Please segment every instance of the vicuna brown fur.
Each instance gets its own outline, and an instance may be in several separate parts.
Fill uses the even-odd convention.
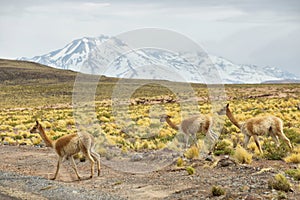
[[[95,159],[97,163],[98,175],[99,177],[100,173],[100,155],[94,151],[95,144],[94,139],[92,135],[85,133],[81,133],[80,139],[77,134],[72,134],[66,135],[54,141],[49,138],[46,134],[41,124],[37,120],[35,125],[30,131],[31,133],[38,132],[44,141],[46,146],[54,148],[59,157],[58,159],[57,168],[54,177],[52,180],[56,179],[60,167],[60,163],[65,159],[71,158],[73,168],[75,172],[78,179],[80,180],[80,176],[79,176],[75,162],[73,156],[81,151],[91,163],[91,173],[90,178],[92,178],[94,174],[94,169]]]
[[[188,118],[183,120],[180,125],[177,125],[175,124],[170,120],[171,116],[167,115],[162,115],[160,119],[161,122],[167,122],[170,127],[176,130],[180,130],[181,131],[185,134],[186,142],[186,146],[187,148],[189,136],[190,137],[191,135],[195,141],[197,134],[197,133],[201,133],[207,135],[211,130],[212,125],[213,121],[212,122],[212,117],[208,115],[199,115]]]
[[[277,117],[271,115],[267,116],[264,116],[254,117],[247,120],[243,123],[239,123],[235,118],[229,108],[229,104],[227,104],[226,109],[226,114],[229,119],[233,124],[239,128],[244,135],[244,147],[245,149],[247,145],[251,136],[253,137],[256,144],[258,148],[261,153],[263,152],[261,146],[259,142],[258,136],[261,136],[266,134],[271,136],[273,140],[277,143],[277,146],[279,146],[279,138],[280,138],[288,145],[291,150],[292,146],[289,139],[286,137],[283,131],[283,123],[281,119]]]

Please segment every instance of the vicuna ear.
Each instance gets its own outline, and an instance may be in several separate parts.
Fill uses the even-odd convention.
[[[226,106],[226,108],[229,108],[229,102]]]
[[[36,125],[40,124],[39,123],[37,119],[36,121]]]

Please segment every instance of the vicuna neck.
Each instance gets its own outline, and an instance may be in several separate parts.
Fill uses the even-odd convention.
[[[52,147],[53,149],[53,142],[46,134],[42,126],[40,126],[38,127],[40,134],[40,135],[44,141],[47,147]]]
[[[233,115],[229,108],[227,108],[226,113],[226,115],[232,123],[240,129],[241,129],[241,125],[236,119]]]
[[[170,127],[176,130],[179,130],[179,127],[175,124],[168,118],[166,118],[166,122],[170,125]]]

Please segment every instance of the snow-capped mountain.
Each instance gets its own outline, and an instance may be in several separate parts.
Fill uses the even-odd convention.
[[[173,52],[155,48],[133,49],[125,42],[117,38],[102,35],[98,37],[86,37],[72,41],[63,48],[56,50],[44,55],[31,58],[19,58],[25,60],[36,62],[53,67],[63,69],[68,69],[85,73],[98,74],[114,77],[125,78],[154,79],[159,79],[184,82],[207,83],[259,83],[267,81],[296,80],[300,78],[290,73],[274,67],[261,67],[253,65],[239,65],[217,56],[208,55],[204,52]]]
[[[220,74],[222,74],[222,78],[225,84],[226,83],[259,83],[266,82],[270,81],[271,82],[299,80],[299,77],[289,72],[281,70],[281,69],[274,67],[261,67],[254,65],[242,65],[235,64],[223,58],[210,55],[210,58],[215,65],[218,69]]]
[[[41,56],[36,56],[32,58],[27,58],[23,57],[19,59],[21,60],[26,60],[35,62],[56,68],[73,70],[74,71],[78,71],[82,65],[87,59],[88,56],[90,52],[102,43],[107,40],[109,40],[107,36],[102,35],[94,38],[90,37],[86,37],[79,39],[77,39],[68,44],[64,47],[61,49],[56,50]]]

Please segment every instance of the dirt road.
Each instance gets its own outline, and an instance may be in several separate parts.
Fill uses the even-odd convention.
[[[52,177],[55,170],[57,158],[54,152],[51,148],[46,148],[23,146],[7,146],[1,145],[0,150],[1,161],[0,164],[0,199],[112,199],[217,199],[269,199],[276,198],[280,195],[285,195],[289,199],[300,199],[299,183],[289,178],[292,184],[293,192],[289,192],[285,194],[268,188],[268,180],[275,175],[295,166],[287,164],[282,161],[269,161],[267,160],[253,161],[251,165],[236,165],[232,163],[225,166],[212,167],[212,162],[199,160],[188,163],[196,169],[195,174],[189,175],[184,168],[179,168],[174,165],[169,166],[161,170],[153,172],[140,174],[133,174],[117,171],[102,165],[101,176],[89,180],[89,163],[76,161],[80,173],[84,180],[78,182],[68,161],[63,162],[57,181],[47,180]],[[215,185],[223,186],[227,194],[217,197],[212,196],[211,188]]]

